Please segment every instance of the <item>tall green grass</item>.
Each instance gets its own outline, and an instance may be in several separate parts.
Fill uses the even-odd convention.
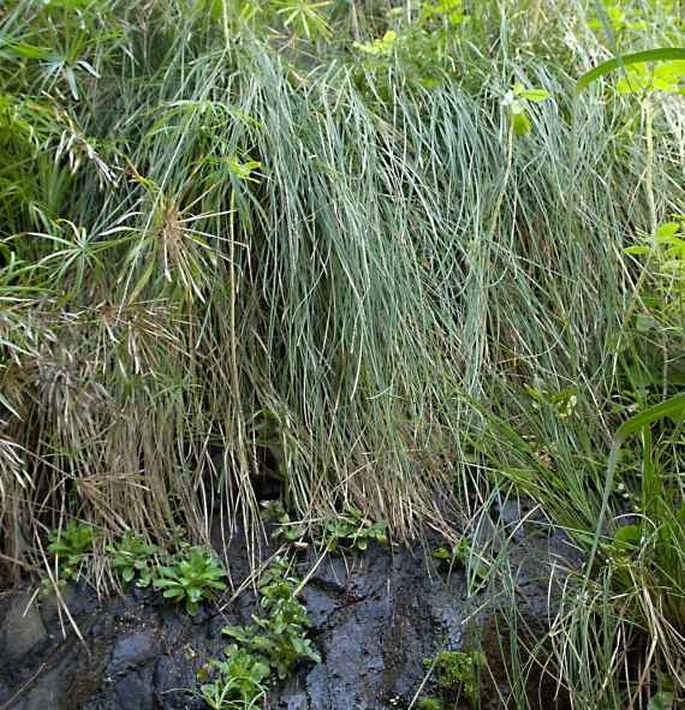
[[[265,20],[250,3],[8,2],[0,12],[0,345],[0,516],[6,557],[30,560],[42,528],[70,515],[103,528],[100,544],[129,526],[163,538],[179,523],[205,538],[217,514],[231,531],[242,525],[259,547],[259,483],[265,459],[281,480],[289,505],[304,517],[330,516],[349,500],[408,537],[427,523],[448,533],[455,520],[471,521],[502,485],[532,498],[582,546],[592,539],[602,504],[605,464],[614,430],[630,412],[674,391],[682,365],[682,319],[650,331],[658,273],[624,252],[683,208],[683,100],[657,94],[643,101],[594,86],[573,105],[574,79],[623,43],[663,43],[682,36],[670,8],[658,6],[651,29],[625,29],[605,43],[594,4],[481,2],[452,33],[415,13],[413,24],[373,3],[327,8],[322,25],[274,11]],[[574,657],[582,616],[616,608],[608,591],[567,616],[558,673],[585,703],[602,668],[617,678],[616,656],[603,657],[589,634]],[[525,106],[532,130],[515,135],[506,98],[516,82],[548,93],[549,99]],[[664,430],[662,441],[666,503],[683,484],[671,467],[683,457],[676,438]],[[400,37],[391,52],[376,57],[353,47],[394,27]],[[660,284],[660,294],[672,304],[677,284]],[[639,466],[632,465],[624,480],[633,487]]]

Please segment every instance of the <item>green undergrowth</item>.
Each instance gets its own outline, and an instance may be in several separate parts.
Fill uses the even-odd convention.
[[[683,14],[674,0],[457,0],[330,2],[299,0],[7,0],[0,7],[0,544],[13,572],[42,562],[41,531],[73,518],[91,529],[65,526],[49,543],[66,579],[108,558],[122,577],[193,606],[219,588],[219,568],[200,552],[168,561],[148,540],[170,550],[177,523],[201,540],[219,512],[228,528],[244,527],[252,547],[263,534],[260,485],[276,480],[290,515],[281,538],[302,543],[299,522],[332,550],[360,549],[389,535],[409,539],[426,523],[455,537],[450,523],[476,528],[492,517],[486,503],[513,495],[531,501],[552,531],[563,530],[584,562],[570,567],[547,639],[520,647],[520,674],[535,674],[540,654],[576,707],[624,708],[683,693],[683,411],[645,420],[676,402],[685,385],[684,338]],[[446,546],[447,564],[465,564],[472,592],[509,593],[511,628],[519,624],[515,571],[504,546],[467,556]],[[262,676],[263,666],[245,661],[245,673]]]
[[[224,652],[225,658],[213,660],[199,675],[205,679],[200,690],[205,703],[216,710],[240,710],[263,707],[268,690],[273,684],[288,677],[299,664],[320,662],[321,658],[307,634],[309,625],[306,609],[296,596],[302,581],[291,573],[291,561],[277,556],[258,581],[258,612],[252,615],[252,624],[245,626],[228,626],[222,632],[232,640]]]
[[[424,659],[425,667],[432,670],[440,696],[424,696],[418,706],[423,710],[442,710],[454,706],[461,701],[466,703],[470,707],[477,707],[480,699],[480,676],[485,670],[487,662],[483,653],[476,651],[440,651],[434,659]]]
[[[333,516],[323,521],[301,522],[291,520],[291,516],[280,503],[267,505],[263,513],[267,520],[272,520],[275,524],[272,534],[273,540],[286,542],[301,550],[308,549],[312,540],[315,549],[334,554],[346,551],[365,552],[373,542],[383,545],[388,545],[388,523],[383,520],[374,521],[355,506],[349,505]]]
[[[226,589],[224,581],[226,574],[222,564],[212,551],[205,547],[191,546],[182,534],[176,533],[174,546],[166,549],[149,542],[128,530],[123,536],[105,548],[105,560],[120,582],[125,585],[133,584],[140,589],[153,588],[165,598],[177,603],[183,603],[188,613],[195,614],[203,602],[214,599],[216,595]],[[88,525],[69,520],[63,528],[50,532],[47,550],[54,555],[54,566],[50,565],[51,573],[41,581],[43,588],[48,594],[55,585],[62,586],[88,576],[88,557],[94,555],[94,543],[99,536],[99,532]]]
[[[620,77],[607,76],[574,101],[574,82],[594,56],[608,51],[593,3],[538,4],[531,20],[515,3],[420,2],[407,10],[381,2],[367,7],[267,2],[168,3],[54,2],[45,5],[15,0],[2,7],[1,277],[3,527],[9,556],[30,555],[31,525],[67,500],[71,514],[102,526],[111,518],[164,538],[178,518],[199,535],[212,513],[205,501],[221,493],[232,524],[259,525],[255,483],[269,466],[299,517],[324,517],[351,504],[408,535],[427,517],[489,482],[482,470],[469,464],[463,441],[483,423],[468,398],[499,406],[502,384],[591,394],[603,420],[616,391],[614,357],[632,346],[623,317],[634,314],[639,255],[623,251],[651,238],[652,222],[671,220],[681,198],[674,106],[663,97],[680,90],[677,69],[657,82],[611,89]],[[640,42],[667,44],[679,37],[680,25],[662,2],[653,4],[649,37],[626,8],[611,39],[632,50]],[[515,407],[503,401],[502,415],[516,417]],[[214,466],[216,449],[225,452],[223,467]]]

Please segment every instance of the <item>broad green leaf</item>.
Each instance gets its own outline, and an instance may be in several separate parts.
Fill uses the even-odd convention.
[[[173,589],[168,589],[163,592],[163,596],[166,598],[174,598],[181,597],[185,594],[182,589],[175,588]]]
[[[669,61],[673,60],[680,61],[685,60],[685,48],[670,47],[647,50],[616,57],[600,64],[584,74],[577,80],[574,92],[576,96],[581,93],[597,80],[618,69],[652,62]]]
[[[614,438],[615,444],[621,444],[630,436],[658,421],[669,418],[677,422],[682,420],[685,416],[685,393],[673,396],[658,404],[648,408],[630,418],[619,427]]]
[[[588,582],[591,568],[598,548],[604,522],[609,503],[616,471],[618,465],[620,448],[627,438],[658,421],[669,418],[677,422],[685,418],[685,393],[673,396],[656,405],[650,407],[635,415],[622,424],[617,430],[610,451],[605,481],[601,508],[587,567],[586,583]]]
[[[627,93],[653,91],[659,91],[667,93],[681,93],[685,84],[685,61],[669,61],[656,65],[640,64],[626,68],[624,74],[618,81],[616,87],[619,93]]]
[[[517,82],[514,86],[513,90],[516,97],[537,103],[549,99],[551,95],[547,90],[532,88],[527,89],[522,84]]]
[[[516,135],[521,136],[527,135],[532,130],[532,123],[529,117],[523,112],[512,113],[512,127]]]
[[[656,234],[657,240],[669,240],[673,237],[680,231],[681,227],[680,223],[674,222],[669,222],[661,224],[657,229]]]
[[[651,251],[650,247],[639,245],[633,245],[635,246],[628,247],[624,249],[624,253],[629,255],[636,256],[641,256],[648,255]]]
[[[630,524],[619,527],[614,536],[614,540],[617,542],[632,546],[639,545],[642,535],[642,527],[637,524]]]

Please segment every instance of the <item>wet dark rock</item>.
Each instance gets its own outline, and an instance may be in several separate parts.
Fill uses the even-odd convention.
[[[298,693],[289,698],[287,702],[287,710],[307,710],[308,706],[307,696],[303,693]]]
[[[25,697],[19,699],[19,703],[15,707],[24,710],[44,710],[47,708],[66,709],[68,706],[65,700],[66,688],[61,668],[56,668],[41,677],[32,692]]]
[[[227,642],[221,631],[228,624],[247,624],[255,610],[255,595],[250,589],[224,608],[207,607],[193,618],[180,606],[168,605],[154,595],[135,592],[103,601],[96,610],[94,592],[83,587],[68,592],[72,613],[84,639],[83,644],[67,622],[63,629],[55,606],[44,605],[23,616],[30,594],[24,592],[0,598],[0,704],[12,699],[7,708],[26,710],[127,710],[199,710],[205,706],[198,696],[197,671],[212,658],[220,657]],[[469,628],[484,629],[484,649],[496,670],[500,666],[504,684],[507,659],[498,658],[501,630],[485,615],[466,626],[469,606],[466,579],[460,569],[448,576],[438,571],[435,560],[401,546],[386,548],[372,546],[364,555],[329,556],[317,566],[302,594],[312,625],[310,634],[322,657],[321,665],[302,665],[286,682],[273,688],[267,707],[280,710],[384,710],[408,707],[427,672],[423,662],[441,649],[459,650],[470,645]],[[521,603],[527,617],[540,616],[541,625],[547,617],[547,539],[534,542],[523,540],[517,557],[525,599]],[[239,583],[248,570],[247,556],[237,539],[228,546],[234,582]],[[313,552],[301,561],[300,574],[305,575],[317,561]]]
[[[58,618],[60,602],[54,593],[46,597],[41,596],[40,600],[37,604],[43,621],[45,625],[50,625]],[[60,593],[63,601],[67,606],[74,613],[78,614],[79,594],[75,585],[70,584],[61,589]]]
[[[157,706],[174,710],[193,706],[204,707],[192,693],[196,686],[196,674],[192,661],[182,652],[177,652],[172,655],[160,657],[155,667],[152,682],[154,688]]]
[[[389,549],[371,548],[364,556],[347,559],[331,558],[323,563],[309,582],[304,597],[314,628],[313,634],[322,655],[322,662],[301,677],[299,684],[291,684],[274,692],[271,699],[274,707],[287,708],[306,699],[305,709],[361,708],[372,710],[396,706],[395,701],[410,701],[425,673],[423,659],[430,656],[448,631],[444,624],[446,619],[457,625],[462,622],[457,610],[464,608],[464,582],[455,575],[449,582],[430,572],[421,554],[413,555],[406,548]]]
[[[29,593],[20,593],[9,599],[4,613],[0,635],[0,646],[3,650],[2,659],[11,662],[17,661],[45,642],[47,638],[47,631],[37,605]]]
[[[113,649],[111,661],[108,667],[109,673],[118,673],[122,671],[140,666],[152,660],[158,656],[160,651],[159,645],[149,634],[143,633],[137,633],[132,635],[119,639]]]
[[[86,710],[154,710],[155,706],[151,681],[152,670],[145,671],[131,671],[116,680],[103,690],[95,695],[86,705],[78,705]]]
[[[322,627],[329,619],[331,615],[342,606],[342,602],[333,598],[326,592],[313,586],[308,586],[303,593],[303,597],[308,611],[308,615],[313,627],[318,628]]]
[[[153,697],[150,672],[143,674],[135,672],[126,675],[117,682],[114,688],[120,710],[145,710],[148,708],[153,708]]]

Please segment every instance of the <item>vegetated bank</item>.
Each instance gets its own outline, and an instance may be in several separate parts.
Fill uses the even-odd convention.
[[[381,3],[235,2],[237,3],[7,2],[1,10],[0,182],[2,397],[1,514],[8,574],[43,561],[48,529],[65,530],[69,518],[94,526],[92,579],[106,587],[107,549],[129,529],[164,548],[182,523],[195,541],[208,540],[212,520],[222,515],[227,536],[241,526],[256,559],[261,538],[258,500],[268,481],[276,481],[294,518],[332,519],[351,503],[407,538],[428,522],[455,541],[465,529],[492,586],[510,590],[509,624],[516,627],[516,577],[504,547],[478,549],[478,531],[491,523],[493,504],[520,496],[532,501],[583,551],[587,564],[562,599],[544,655],[577,704],[616,707],[682,694],[683,630],[682,384],[683,380],[683,148],[682,63],[674,59],[625,65],[574,95],[575,79],[616,52],[684,45],[678,3],[595,3],[435,2],[393,7]]]

